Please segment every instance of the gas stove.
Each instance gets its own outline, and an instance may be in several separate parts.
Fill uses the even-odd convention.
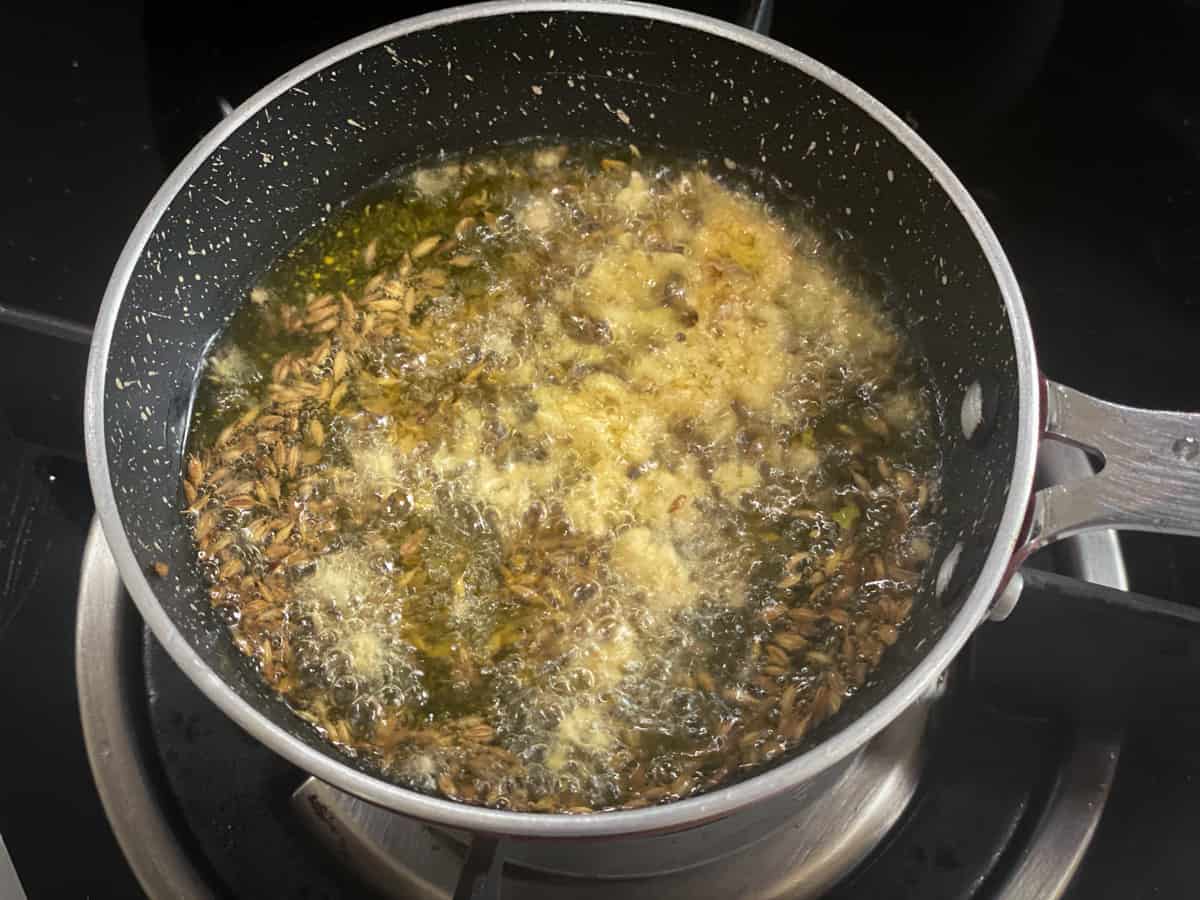
[[[1027,714],[1004,703],[1002,681],[1024,627],[1050,628],[1036,615],[1033,623],[980,635],[977,651],[960,661],[925,698],[885,731],[835,780],[763,804],[750,816],[718,821],[681,833],[602,841],[502,841],[498,849],[500,896],[530,898],[651,898],[735,896],[765,900],[878,896],[1041,898],[1062,897],[1090,844],[1107,801],[1122,746],[1121,726]],[[114,831],[142,885],[152,897],[206,898],[230,888],[235,895],[349,896],[365,888],[387,898],[452,898],[469,864],[470,837],[378,809],[306,775],[245,735],[184,677],[138,619],[97,525],[91,527],[84,550],[75,641],[81,713],[93,774]],[[1096,583],[1126,587],[1124,560],[1114,535],[1075,537],[1044,563]],[[1091,468],[1081,452],[1054,448],[1041,461],[1041,478],[1054,483],[1086,475]]]
[[[83,462],[80,402],[89,326],[124,238],[168,169],[228,109],[279,72],[337,41],[428,5],[342,4],[335,24],[304,22],[269,3],[236,6],[215,0],[182,29],[163,8],[25,7],[7,12],[9,84],[20,84],[3,111],[9,156],[0,218],[0,571],[0,682],[11,739],[0,745],[0,844],[30,897],[452,896],[469,856],[463,837],[386,814],[312,780],[248,738],[202,698],[143,629],[94,527]],[[1191,895],[1200,798],[1200,632],[1028,589],[1008,622],[985,625],[933,695],[868,748],[856,774],[803,803],[773,805],[737,834],[713,826],[630,845],[502,845],[502,896],[1070,898]],[[987,3],[952,12],[909,4],[900,11],[777,8],[774,35],[842,71],[905,116],[960,174],[992,222],[1023,285],[1045,371],[1092,393],[1133,404],[1195,409],[1193,345],[1200,329],[1200,94],[1191,73],[1200,11],[1186,0],[1152,0],[1133,18],[1064,3]],[[1200,561],[1193,541],[1136,535],[1079,539],[1037,559],[1038,565],[1185,603],[1196,601]],[[1083,455],[1064,450],[1042,460],[1043,477],[1058,481],[1087,471]],[[678,4],[731,19],[736,3]]]

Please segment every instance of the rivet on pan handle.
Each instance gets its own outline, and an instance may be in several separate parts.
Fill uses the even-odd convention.
[[[1044,436],[1067,442],[1097,454],[1102,466],[1095,476],[1039,490],[1034,497],[1026,552],[1030,552],[1056,540],[1093,529],[1135,530],[1200,536],[1200,414],[1139,409],[1107,402],[1054,382],[1046,380]]]

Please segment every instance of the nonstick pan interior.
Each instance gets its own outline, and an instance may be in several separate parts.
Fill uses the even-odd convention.
[[[102,379],[103,396],[89,394],[93,445],[104,450],[108,470],[92,461],[93,480],[110,483],[116,513],[141,570],[166,561],[168,577],[146,576],[164,613],[216,676],[278,726],[321,752],[345,761],[262,687],[209,609],[205,586],[191,563],[191,539],[179,512],[181,457],[194,381],[203,355],[266,264],[347,198],[404,163],[537,136],[684,147],[772,173],[786,192],[804,201],[846,260],[897,309],[928,355],[941,397],[945,455],[942,539],[929,568],[932,574],[951,551],[960,554],[949,584],[938,599],[929,584],[910,626],[890,652],[875,684],[859,693],[814,739],[843,728],[906,674],[958,610],[995,539],[1012,475],[1017,436],[1018,378],[1013,334],[994,271],[962,211],[908,147],[855,101],[855,88],[846,96],[819,80],[827,74],[809,62],[810,72],[745,44],[677,22],[614,14],[598,7],[592,11],[511,11],[447,22],[384,40],[380,35],[359,40],[355,51],[302,78],[287,77],[254,98],[186,159],[147,214],[114,278],[94,347],[93,379]],[[981,384],[987,418],[969,442],[959,426],[959,401],[973,382]]]

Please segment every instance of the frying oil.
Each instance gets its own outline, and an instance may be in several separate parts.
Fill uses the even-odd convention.
[[[262,530],[262,510],[226,510],[216,532],[234,536],[222,553],[207,556],[236,634],[260,663],[269,652],[273,682],[290,704],[342,745],[406,785],[503,807],[557,810],[635,805],[692,793],[780,752],[861,685],[907,610],[930,539],[937,466],[930,397],[916,357],[879,305],[833,264],[819,237],[786,209],[698,160],[628,149],[530,145],[399,174],[362,195],[267,270],[210,358],[196,406],[191,445],[211,473],[221,436],[256,407],[260,418],[291,389],[279,383],[280,360],[306,358],[293,382],[346,382],[344,402],[284,402],[279,415],[312,459],[284,480],[275,521],[295,521],[283,544]],[[262,442],[230,463],[227,478],[259,478],[276,467]],[[247,585],[273,584],[274,601],[247,603]],[[229,557],[246,562],[236,586],[217,571]],[[267,539],[300,558],[294,567],[281,563]],[[364,338],[349,345],[349,321]]]

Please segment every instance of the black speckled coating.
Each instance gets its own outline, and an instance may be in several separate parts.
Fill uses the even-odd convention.
[[[328,755],[337,755],[261,688],[214,619],[192,564],[190,537],[179,512],[181,456],[195,375],[205,350],[266,264],[338,204],[404,161],[537,136],[602,139],[695,148],[773,173],[790,193],[810,201],[816,217],[841,240],[844,253],[888,291],[929,355],[945,404],[944,536],[930,567],[931,575],[959,540],[964,548],[948,590],[936,601],[930,587],[912,626],[889,655],[878,684],[853,699],[824,733],[841,728],[911,668],[970,587],[997,533],[1012,474],[1017,434],[1017,367],[1012,333],[994,273],[963,215],[924,167],[888,130],[836,91],[789,64],[727,39],[669,22],[577,11],[508,14],[439,26],[366,49],[322,71],[270,101],[209,156],[166,209],[145,246],[121,303],[109,353],[103,412],[111,479],[122,524],[141,566],[168,561],[172,574],[151,583],[163,608],[189,642],[227,683],[279,725]],[[983,378],[997,413],[982,447],[968,447],[959,427],[959,402],[968,383]]]

